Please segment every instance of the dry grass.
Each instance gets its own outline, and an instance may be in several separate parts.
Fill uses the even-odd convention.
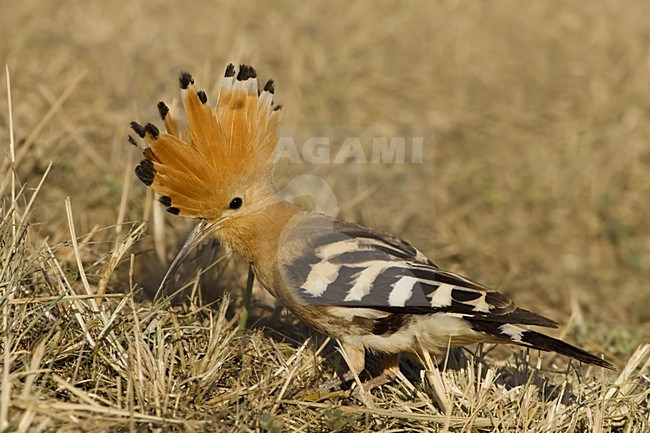
[[[650,4],[641,1],[593,3],[581,0],[562,5],[505,1],[488,2],[354,3],[337,1],[321,4],[286,2],[272,4],[197,2],[187,4],[67,1],[64,6],[28,0],[0,8],[0,60],[11,71],[11,85],[0,88],[5,104],[0,105],[0,268],[1,346],[0,431],[174,431],[377,431],[605,431],[642,432],[650,429],[650,289],[650,35],[647,24]],[[346,135],[359,135],[365,143],[375,130],[390,136],[425,137],[424,164],[292,164],[283,160],[277,172],[280,187],[306,172],[321,177],[333,189],[341,217],[391,231],[414,243],[435,261],[508,293],[520,303],[564,323],[562,335],[590,350],[603,353],[619,367],[616,373],[568,365],[564,359],[503,349],[475,359],[463,371],[439,370],[425,359],[423,369],[378,390],[363,405],[342,392],[316,402],[297,392],[331,377],[337,357],[329,343],[270,306],[253,307],[245,330],[238,326],[247,269],[239,260],[213,248],[200,256],[202,269],[219,260],[201,281],[192,280],[184,304],[150,303],[143,294],[155,288],[186,226],[179,219],[163,217],[144,188],[133,182],[132,169],[138,156],[125,140],[129,119],[156,120],[155,101],[177,96],[176,75],[181,68],[191,70],[209,94],[228,60],[253,63],[264,78],[276,78],[278,99],[285,107],[283,135],[300,139],[322,135],[331,137],[334,153]]]

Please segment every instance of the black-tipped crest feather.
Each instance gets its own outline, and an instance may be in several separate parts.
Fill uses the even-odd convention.
[[[136,167],[135,172],[137,176],[145,185],[149,186],[153,183],[155,172],[153,165],[153,162],[145,159],[141,161],[139,165]]]
[[[243,81],[247,80],[251,78],[256,78],[257,76],[255,69],[251,66],[243,64],[241,64],[239,69],[239,73],[237,75],[236,79],[239,81]]]
[[[233,77],[235,74],[235,68],[234,64],[230,63],[229,63],[226,68],[224,76],[227,77]]]
[[[155,125],[151,123],[147,123],[145,126],[145,129],[146,131],[152,138],[157,139],[159,135],[159,130]]]
[[[271,78],[270,80],[268,80],[263,89],[263,90],[268,92],[272,94],[274,94],[275,90],[275,87],[274,82]]]
[[[161,196],[158,200],[163,206],[167,207],[171,206],[172,202],[171,198],[167,196]]]
[[[135,121],[131,121],[133,122],[130,122],[130,126],[135,133],[141,138],[144,138],[146,134],[146,129],[142,125]]]
[[[205,92],[205,91],[202,90],[197,92],[197,95],[202,104],[208,103],[207,102],[207,96]]]
[[[169,108],[167,106],[163,101],[159,101],[157,105],[158,111],[162,120],[163,120],[164,122],[165,118],[169,112]]]
[[[179,78],[179,82],[180,88],[184,90],[188,88],[190,84],[194,84],[194,80],[192,76],[189,72],[182,71],[180,74]]]

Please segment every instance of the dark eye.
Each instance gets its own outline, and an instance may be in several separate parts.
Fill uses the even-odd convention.
[[[236,209],[240,208],[243,203],[243,200],[239,197],[234,197],[236,198],[232,199],[229,205],[229,208],[232,209]]]

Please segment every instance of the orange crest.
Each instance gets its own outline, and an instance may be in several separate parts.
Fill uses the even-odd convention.
[[[260,93],[256,72],[251,66],[241,65],[237,73],[234,65],[229,63],[215,106],[211,108],[205,92],[196,90],[192,76],[184,71],[179,78],[183,104],[189,127],[181,134],[176,120],[162,101],[157,105],[167,132],[160,132],[156,126],[150,123],[144,126],[132,121],[131,127],[149,145],[143,152],[145,159],[136,167],[136,174],[146,185],[150,186],[161,196],[160,201],[169,212],[183,216],[211,220],[218,217],[231,196],[234,188],[242,186],[265,185],[272,183],[273,159],[278,140],[281,105],[273,105],[274,84],[270,79]]]

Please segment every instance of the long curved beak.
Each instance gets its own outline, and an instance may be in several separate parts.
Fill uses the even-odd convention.
[[[200,242],[212,235],[221,228],[222,223],[230,217],[225,217],[213,222],[205,220],[201,220],[197,226],[193,230],[188,237],[185,243],[172,262],[165,275],[154,297],[154,301],[158,299],[158,297],[174,274],[178,269],[183,260],[187,257],[192,250],[197,247]]]

